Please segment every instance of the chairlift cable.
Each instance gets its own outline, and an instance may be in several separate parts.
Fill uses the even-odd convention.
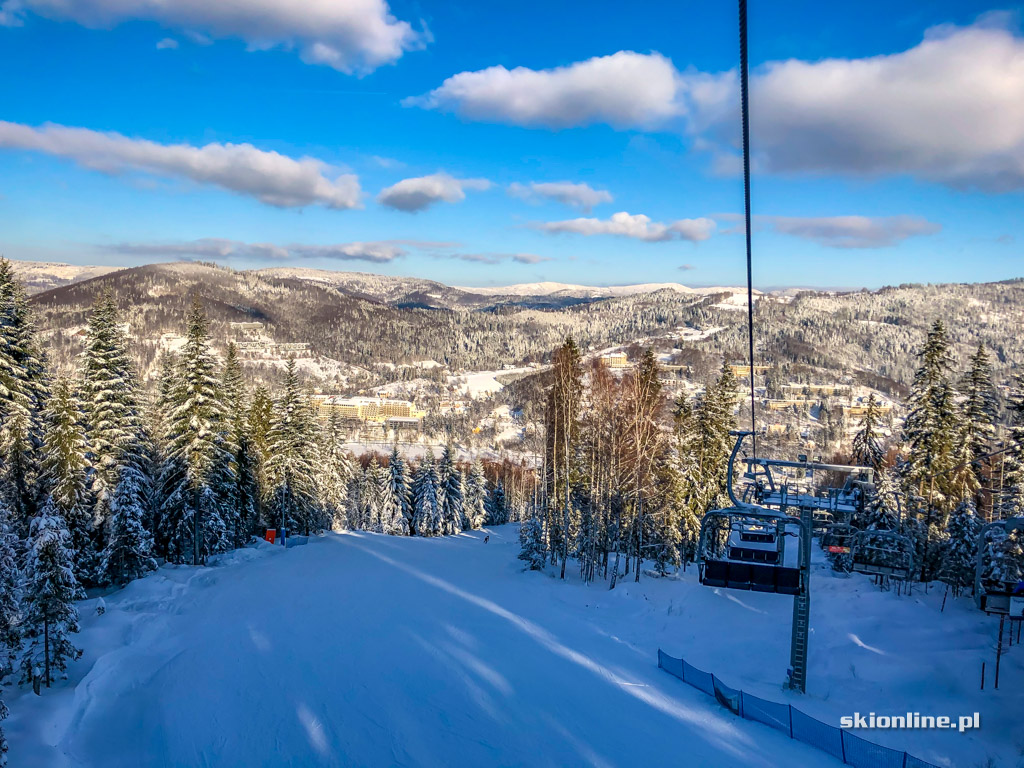
[[[756,459],[757,451],[755,421],[753,304],[752,271],[752,250],[751,233],[752,227],[750,181],[749,111],[748,104],[748,59],[747,36],[747,0],[739,0],[739,25],[742,137],[744,185],[747,284],[748,343],[750,398],[750,409],[752,440],[752,454]]]

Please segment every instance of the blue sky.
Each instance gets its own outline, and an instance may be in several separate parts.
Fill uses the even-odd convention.
[[[301,266],[422,276],[454,284],[488,285],[545,280],[598,284],[673,281],[697,285],[736,284],[744,279],[743,239],[737,228],[743,193],[736,169],[736,18],[733,3],[562,3],[237,0],[227,11],[215,3],[181,0],[168,12],[138,0],[0,0],[0,168],[0,252],[12,258],[131,265],[175,258],[208,258],[237,267]],[[945,2],[793,2],[751,2],[752,123],[755,282],[760,286],[848,287],[917,282],[998,280],[1024,275],[1024,45],[1019,7]]]

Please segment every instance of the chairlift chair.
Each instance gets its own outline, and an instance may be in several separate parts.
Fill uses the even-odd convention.
[[[797,546],[787,546],[787,538],[797,544],[801,535],[801,522],[797,519],[751,505],[709,511],[702,519],[698,553],[700,582],[707,586],[795,595],[802,593],[803,587]]]
[[[1004,615],[1012,615],[1011,608],[1014,596],[1015,584],[993,581],[984,575],[985,554],[991,535],[1000,531],[1005,535],[1015,530],[1024,532],[1024,518],[1017,517],[993,522],[982,527],[978,537],[974,595],[976,603],[981,610],[989,614]],[[1017,599],[1024,600],[1024,595],[1020,595]]]
[[[852,569],[856,572],[869,575],[888,576],[902,580],[908,579],[913,571],[914,546],[910,538],[895,531],[877,530],[864,530],[855,532],[851,545]]]
[[[706,586],[794,595],[804,594],[806,589],[805,576],[800,567],[800,548],[805,535],[800,519],[747,502],[736,498],[732,482],[735,459],[746,433],[739,433],[730,458],[727,487],[734,506],[707,512],[702,519],[698,547],[698,580]]]

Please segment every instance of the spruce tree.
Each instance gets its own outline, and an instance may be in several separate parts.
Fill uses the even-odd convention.
[[[81,359],[81,400],[84,412],[85,432],[89,461],[92,468],[92,491],[95,502],[93,513],[94,532],[99,550],[104,546],[104,524],[106,520],[111,496],[120,476],[121,468],[128,464],[143,470],[143,429],[135,368],[128,349],[128,342],[112,292],[108,288],[99,295],[89,319],[85,347]]]
[[[439,481],[433,455],[428,451],[415,472],[412,487],[413,506],[414,510],[413,529],[416,536],[434,536],[443,535],[444,531],[441,502],[439,490]]]
[[[390,462],[395,460],[397,449],[395,449],[391,456],[388,467],[381,467],[377,475],[378,488],[377,492],[380,506],[381,524],[382,532],[389,535],[407,535],[409,530],[402,509],[402,503],[397,494],[399,487],[396,483]]]
[[[319,458],[318,453],[319,435],[310,400],[300,385],[294,358],[290,357],[287,363],[283,390],[275,402],[270,430],[267,436],[269,455],[266,472],[272,510],[272,518],[287,529],[297,528],[307,534],[321,530],[325,527],[321,508],[318,504],[318,491],[317,482]]]
[[[964,432],[962,440],[968,452],[974,486],[980,489],[988,484],[991,462],[989,455],[992,451],[992,440],[994,436],[997,405],[990,360],[984,344],[979,344],[977,351],[970,359],[968,372],[964,379],[961,389],[965,400],[962,407]],[[976,504],[981,502],[979,497]]]
[[[258,384],[254,389],[247,417],[247,433],[252,452],[257,489],[256,504],[256,516],[261,527],[266,528],[276,527],[279,523],[269,519],[269,512],[267,506],[269,489],[267,471],[270,453],[268,438],[273,416],[273,401],[267,388]]]
[[[391,495],[396,501],[402,520],[401,524],[396,523],[401,529],[400,535],[408,535],[412,532],[413,510],[411,492],[404,459],[395,445],[389,459],[389,464],[388,468],[391,487]]]
[[[87,487],[86,439],[81,419],[81,410],[68,378],[61,375],[54,383],[51,396],[44,414],[46,428],[44,436],[42,466],[42,479],[58,513],[65,519],[69,530],[76,578],[83,584],[94,577],[98,555],[92,535],[92,513]]]
[[[320,492],[325,511],[331,522],[332,529],[338,531],[345,529],[347,525],[348,491],[354,472],[353,464],[348,452],[344,447],[344,439],[337,409],[330,408],[327,423],[322,431]]]
[[[877,472],[881,470],[885,454],[880,440],[879,425],[881,418],[878,402],[875,397],[874,393],[870,393],[868,401],[866,411],[852,443],[852,457],[854,462],[860,465],[871,467]]]
[[[187,318],[186,342],[180,354],[166,427],[165,464],[161,474],[163,494],[160,517],[161,541],[165,543],[167,559],[171,562],[201,564],[211,554],[227,550],[232,543],[227,520],[231,519],[233,511],[227,491],[233,481],[232,459],[237,449],[230,441],[230,423],[217,370],[217,363],[210,346],[207,318],[198,299],[194,299]]]
[[[35,325],[24,287],[14,276],[9,261],[0,258],[0,492],[10,506],[14,525],[23,535],[36,509],[36,486],[39,470],[39,452],[42,440],[42,411],[48,396],[45,357],[37,345]]]
[[[55,673],[65,671],[68,660],[78,659],[82,652],[72,644],[70,635],[79,631],[75,600],[83,598],[84,594],[73,573],[69,533],[52,500],[48,498],[31,524],[25,579],[22,629],[26,643],[21,662],[22,683],[31,683],[38,693],[39,686],[49,686],[55,679]]]
[[[381,497],[382,490],[387,491],[386,476],[375,454],[371,458],[364,472],[364,484],[365,492],[362,499],[363,507],[364,529],[370,532],[377,533],[383,533],[382,514],[383,499]]]
[[[499,479],[485,503],[486,513],[486,524],[492,526],[503,525],[509,522],[509,513],[503,480]]]
[[[487,494],[486,479],[482,462],[477,458],[472,464],[465,483],[465,492],[464,509],[471,528],[478,529],[483,526],[487,513],[485,504]]]
[[[903,429],[908,455],[905,477],[910,493],[912,512],[921,518],[925,535],[923,546],[917,553],[921,568],[921,580],[928,581],[935,575],[939,563],[948,513],[964,498],[965,476],[970,474],[970,466],[959,466],[958,446],[962,439],[961,414],[950,379],[953,364],[947,335],[941,320],[936,320],[920,353],[920,365],[916,372],[908,401],[908,412]]]
[[[258,489],[257,480],[257,461],[249,434],[248,411],[246,404],[246,387],[240,362],[238,358],[236,345],[230,341],[225,358],[222,377],[223,387],[222,391],[227,411],[229,427],[229,442],[236,450],[231,464],[232,474],[226,481],[234,484],[227,495],[232,505],[231,521],[234,547],[243,547],[253,532],[256,522]]]
[[[13,531],[9,507],[6,502],[0,499],[0,682],[13,672],[15,663],[22,647],[21,616],[21,581],[17,553],[19,542]]]
[[[530,570],[543,570],[546,559],[543,529],[543,525],[539,517],[534,514],[523,524],[520,537],[522,546],[518,558],[525,561]]]
[[[109,503],[109,533],[98,571],[98,581],[102,584],[112,584],[121,587],[155,569],[158,565],[152,555],[153,543],[152,536],[143,523],[146,514],[145,503],[145,488],[146,480],[138,469],[130,465],[124,465],[121,470],[120,476]]]
[[[1008,439],[1002,458],[1002,465],[1000,469],[1000,489],[998,501],[998,510],[1000,518],[1024,517],[1024,376],[1017,376],[1013,381],[1007,404],[1010,426]]]
[[[980,527],[973,499],[965,499],[950,516],[947,528],[947,539],[939,575],[941,580],[950,586],[955,596],[959,596],[964,588],[971,586],[974,582],[977,560],[977,539]]]
[[[442,520],[443,533],[447,535],[455,534],[467,527],[463,525],[464,520],[462,478],[462,473],[455,464],[454,451],[451,444],[446,444],[438,468],[438,474],[441,492]]]

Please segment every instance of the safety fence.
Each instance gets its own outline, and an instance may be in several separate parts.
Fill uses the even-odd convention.
[[[670,656],[659,649],[658,654],[659,667],[688,684],[715,698],[721,704],[740,717],[767,725],[795,739],[819,749],[856,768],[939,768],[905,752],[878,745],[809,716],[790,705],[769,701],[730,687],[710,673],[700,670],[681,659]]]

